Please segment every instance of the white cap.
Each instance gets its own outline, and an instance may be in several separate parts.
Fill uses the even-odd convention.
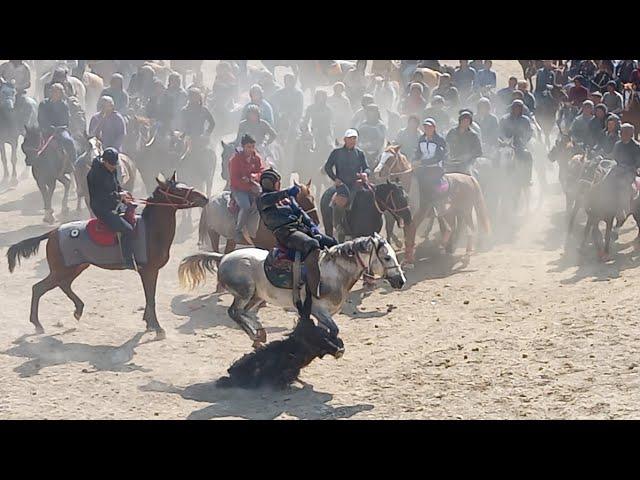
[[[344,138],[357,137],[358,137],[358,133],[356,129],[349,129],[345,132],[344,137]]]

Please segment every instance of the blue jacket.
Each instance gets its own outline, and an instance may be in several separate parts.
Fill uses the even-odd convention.
[[[476,80],[476,88],[485,87],[489,87],[496,88],[496,73],[490,70],[486,69],[482,69],[477,73]]]
[[[553,70],[549,69],[542,68],[538,70],[536,77],[536,84],[534,92],[537,93],[542,93],[547,89],[547,85],[555,85],[555,76]]]

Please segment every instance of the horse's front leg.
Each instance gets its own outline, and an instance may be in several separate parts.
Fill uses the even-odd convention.
[[[7,163],[6,152],[4,144],[1,140],[0,143],[0,156],[3,166],[3,176],[2,183],[6,182],[9,176],[9,172]]]
[[[71,183],[71,180],[64,173],[59,181],[63,184],[64,190],[62,201],[61,214],[64,215],[68,214],[69,210],[68,204],[68,200]]]
[[[606,218],[606,224],[605,241],[604,248],[601,255],[599,255],[602,261],[606,261],[610,260],[610,249],[611,235],[613,223],[613,216]]]
[[[12,172],[10,183],[10,185],[14,186],[18,184],[17,173],[17,140],[16,138],[16,142],[11,144],[12,152],[11,154]]]
[[[161,327],[157,319],[155,308],[155,300],[157,281],[159,270],[155,268],[151,268],[143,267],[139,272],[143,285],[146,305],[143,317],[146,323],[147,331],[155,330],[156,334],[156,339],[159,340],[166,338],[166,332]]]
[[[53,182],[38,184],[40,190],[43,198],[44,208],[45,216],[44,214],[43,221],[47,223],[51,224],[55,222],[55,218],[53,214],[53,210],[51,205],[52,201],[52,197],[55,189],[55,184],[56,180],[54,178]]]

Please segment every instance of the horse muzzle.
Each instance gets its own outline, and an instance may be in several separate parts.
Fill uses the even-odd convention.
[[[392,287],[393,288],[397,290],[399,290],[403,288],[406,283],[406,278],[403,272],[398,274],[393,276],[388,276],[387,280]]]

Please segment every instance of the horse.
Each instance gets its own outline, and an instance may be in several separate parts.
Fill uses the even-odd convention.
[[[77,99],[83,111],[87,111],[86,88],[83,81],[71,75],[67,75],[67,79],[72,88],[74,92],[74,95]],[[54,71],[50,70],[43,75],[40,79],[41,85],[46,85],[50,80]],[[95,109],[95,102],[93,106]]]
[[[216,162],[215,152],[207,146],[208,137],[204,137],[194,140],[183,133],[180,133],[172,138],[175,144],[169,147],[181,153],[178,159],[177,170],[183,181],[198,188],[203,187],[208,198],[211,194],[213,179],[215,174]]]
[[[183,258],[179,268],[179,278],[182,286],[194,288],[205,281],[207,272],[217,272],[218,281],[233,295],[234,300],[228,311],[229,316],[243,328],[253,342],[255,348],[266,341],[266,332],[259,320],[253,317],[252,312],[260,306],[263,301],[288,309],[295,307],[291,290],[277,287],[271,284],[265,273],[264,263],[270,252],[255,248],[243,248],[225,255],[218,253],[200,253]],[[319,263],[321,274],[320,299],[313,298],[311,315],[336,337],[339,329],[331,317],[341,310],[352,288],[365,271],[372,275],[379,275],[386,279],[394,289],[400,289],[406,284],[406,278],[393,249],[381,236],[376,235],[358,238],[332,247],[321,252]]]
[[[17,160],[18,138],[20,134],[25,135],[21,128],[26,125],[31,126],[37,123],[37,105],[34,99],[24,95],[22,99],[22,108],[16,108],[16,104],[17,100],[15,87],[11,83],[5,82],[0,83],[0,156],[3,166],[3,183],[8,181],[10,186],[14,186],[18,183],[16,167],[17,167]],[[11,156],[12,172],[9,181],[9,172],[5,147],[5,143],[11,146]]]
[[[431,89],[433,89],[437,87],[439,83],[439,80],[443,73],[429,68],[423,67],[418,67],[414,72],[420,72],[422,75],[424,83]]]
[[[219,252],[219,243],[221,235],[226,239],[225,254],[233,251],[236,246],[234,235],[236,223],[236,218],[229,209],[230,192],[226,191],[210,200],[201,213],[199,225],[199,243],[205,244],[208,235],[214,252]],[[315,200],[311,192],[311,180],[306,184],[296,184],[300,189],[296,199],[301,208],[306,212],[315,223],[319,223]],[[261,219],[253,236],[249,235],[253,244],[257,247],[269,250],[276,246],[276,241],[272,232],[267,229]]]
[[[130,158],[135,159],[149,141],[152,127],[152,120],[146,117],[135,114],[133,110],[131,110],[124,116],[127,124],[125,136],[123,142],[122,152],[129,156]]]
[[[222,151],[221,158],[221,175],[222,179],[226,181],[224,188],[224,190],[229,190],[229,184],[230,180],[229,173],[229,163],[235,152],[236,146],[232,143],[226,143],[221,140]]]
[[[640,99],[637,92],[634,88],[633,84],[624,84],[623,91],[623,109],[621,113],[621,123],[629,123],[635,126],[635,136],[638,140],[640,133]]]
[[[32,174],[42,195],[45,213],[43,220],[46,223],[54,223],[55,219],[51,203],[52,198],[57,182],[62,183],[64,188],[61,212],[64,216],[68,211],[68,195],[71,181],[69,175],[73,170],[73,166],[64,153],[60,144],[54,138],[54,133],[46,139],[39,127],[27,127],[21,148],[26,157],[26,162],[32,166]]]
[[[134,161],[148,193],[152,192],[155,184],[155,177],[160,173],[166,174],[175,169],[179,161],[179,157],[184,153],[180,144],[180,132],[172,131],[163,135],[157,132],[151,140],[143,146],[136,156]]]
[[[400,146],[388,143],[383,152],[380,161],[374,170],[372,180],[374,184],[389,181],[402,185],[403,188],[409,195],[411,186],[411,182],[413,174],[413,167],[406,157],[400,150]],[[397,238],[393,232],[395,224],[393,216],[388,210],[384,212],[385,219],[386,237],[389,242],[394,242],[397,248],[402,248],[402,242]]]
[[[328,140],[320,146],[316,141],[311,130],[307,127],[301,127],[297,136],[291,161],[291,166],[288,170],[291,174],[297,173],[299,179],[306,178],[310,178],[313,182],[317,193],[324,190],[327,177],[323,167],[325,162],[332,150],[332,145]]]
[[[85,136],[84,141],[84,152],[78,158],[73,172],[76,186],[77,200],[76,211],[80,211],[81,207],[81,201],[83,197],[88,210],[92,213],[89,203],[89,195],[87,181],[87,175],[91,167],[93,159],[101,155],[103,151],[103,147],[101,142],[98,138]],[[126,154],[120,153],[119,158],[118,174],[123,190],[133,192],[137,175],[137,171],[135,166],[130,158]]]
[[[171,245],[175,236],[177,210],[181,209],[204,206],[208,200],[203,194],[186,185],[177,182],[175,172],[168,181],[161,177],[156,178],[158,186],[147,200],[142,214],[147,230],[147,263],[138,267],[138,272],[142,281],[146,303],[143,318],[149,331],[154,330],[158,339],[165,338],[166,334],[158,322],[155,310],[156,285],[159,271],[169,261]],[[88,263],[66,267],[61,253],[58,232],[60,227],[42,235],[24,240],[11,246],[7,252],[9,271],[13,272],[20,259],[32,257],[38,251],[40,242],[47,240],[47,260],[50,272],[47,277],[33,285],[31,305],[30,321],[35,327],[37,333],[44,333],[44,329],[39,321],[38,310],[40,298],[47,292],[58,286],[75,305],[74,317],[79,321],[83,313],[84,304],[71,288],[72,281],[92,264]],[[101,268],[115,270],[123,269],[122,265],[95,265]]]
[[[547,96],[544,97],[544,101],[540,101],[537,106],[536,113],[536,117],[542,129],[546,147],[549,148],[550,142],[549,137],[556,121],[557,114],[560,104],[569,100],[561,85],[553,85]]]
[[[401,185],[387,181],[378,185],[360,184],[362,189],[355,193],[351,208],[347,213],[345,221],[345,229],[350,237],[370,236],[381,231],[383,224],[383,214],[388,210],[402,229],[411,223],[411,214],[408,203],[408,196]],[[325,231],[329,236],[333,236],[333,198],[335,194],[335,187],[331,187],[324,192],[321,198],[321,214]]]
[[[89,113],[93,113],[96,111],[96,107],[101,94],[104,89],[104,80],[98,75],[89,71],[85,71],[82,76],[81,80],[85,87],[86,91],[86,108]]]

